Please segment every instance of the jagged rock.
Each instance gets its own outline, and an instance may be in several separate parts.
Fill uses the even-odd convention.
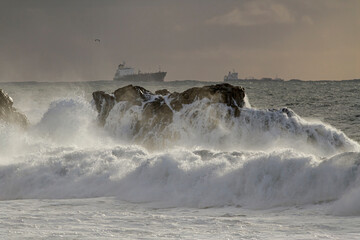
[[[171,93],[169,90],[165,89],[163,89],[155,91],[156,96],[157,95],[160,95],[165,96]]]
[[[226,83],[208,86],[191,88],[181,93],[176,92],[172,93],[165,89],[159,90],[155,94],[141,87],[130,85],[117,89],[113,94],[109,94],[102,91],[93,92],[93,97],[96,108],[99,114],[98,117],[101,124],[104,125],[108,116],[110,111],[117,102],[125,101],[129,109],[132,106],[143,106],[142,116],[138,121],[136,129],[139,129],[141,125],[143,130],[162,128],[172,121],[173,111],[180,111],[183,106],[205,98],[210,99],[209,104],[216,103],[222,103],[232,108],[235,117],[239,116],[240,112],[239,108],[243,108],[244,104],[245,91],[242,87],[234,86]],[[161,126],[156,123],[162,122]]]
[[[25,115],[21,113],[17,112],[17,111],[13,106],[13,101],[11,97],[5,92],[1,89],[0,90],[0,120],[4,121],[8,123],[13,123],[18,125],[24,128],[28,126],[28,121]]]
[[[107,118],[110,111],[113,107],[115,103],[115,97],[106,93],[102,91],[97,91],[92,94],[96,108],[98,112],[98,118],[101,124],[103,125],[105,122],[106,118]]]
[[[173,99],[171,102],[171,106],[174,110],[179,111],[182,107],[183,104],[189,104],[195,101],[200,99],[207,98],[211,100],[211,103],[223,103],[229,106],[234,108],[235,112],[235,116],[239,116],[240,112],[239,112],[237,107],[243,107],[245,103],[244,102],[245,92],[242,87],[234,86],[224,83],[225,84],[220,84],[208,86],[200,87],[195,87],[187,90],[181,93],[173,93],[168,96]]]
[[[147,90],[139,86],[135,86],[130,85],[117,89],[114,93],[114,94],[116,102],[125,101],[135,105],[142,105],[143,100],[144,101],[148,101],[151,97],[154,94]]]
[[[143,144],[148,147],[152,148],[157,145],[161,146],[165,140],[175,140],[180,137],[179,133],[172,124],[179,117],[184,117],[184,127],[197,121],[200,110],[216,103],[215,109],[224,106],[229,118],[240,116],[240,110],[245,104],[244,99],[245,93],[243,88],[224,83],[215,85],[191,88],[181,93],[176,92],[172,93],[165,89],[156,92],[155,94],[141,87],[129,85],[125,87],[117,89],[114,93],[110,94],[100,91],[94,92],[93,97],[94,103],[98,112],[98,118],[101,125],[105,125],[110,130],[115,132],[115,134],[129,134],[133,141]],[[213,115],[206,124],[209,129],[216,128],[218,121],[216,115]],[[195,104],[193,108],[187,108],[191,104]],[[117,102],[116,110],[111,111]],[[111,118],[108,122],[108,118]]]

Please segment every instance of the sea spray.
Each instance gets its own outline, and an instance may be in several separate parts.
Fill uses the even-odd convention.
[[[51,103],[48,110],[44,114],[40,121],[31,129],[35,135],[40,136],[46,139],[46,141],[62,145],[81,146],[94,146],[100,144],[101,141],[106,141],[108,138],[99,127],[96,120],[96,113],[90,103],[82,98],[80,98],[58,100]]]
[[[30,125],[26,131],[13,124],[5,123],[0,122],[0,164],[7,162],[16,162],[24,156],[38,152],[45,152],[51,149],[59,147],[80,147],[105,146],[114,140],[101,128],[97,125],[96,113],[90,103],[86,100],[80,97],[71,99],[60,99],[51,103],[41,119],[37,123]]]
[[[203,207],[239,206],[250,208],[269,208],[277,206],[290,206],[328,202],[341,199],[344,194],[358,187],[359,171],[353,160],[360,157],[359,153],[353,153],[351,157],[340,155],[335,156],[330,159],[322,159],[309,155],[300,154],[290,150],[267,152],[222,152],[203,150],[199,151],[178,150],[166,153],[149,153],[137,147],[114,147],[110,148],[92,149],[57,148],[50,151],[32,155],[23,162],[0,167],[0,196],[2,200],[30,198],[76,198],[114,196],[122,200],[133,202],[148,202],[159,203],[163,206]]]
[[[359,146],[339,130],[319,121],[306,121],[290,109],[269,109],[241,108],[240,115],[236,116],[232,108],[221,103],[211,104],[206,98],[185,106],[179,111],[174,111],[171,123],[157,131],[144,131],[143,127],[136,124],[138,120],[143,118],[144,105],[127,107],[125,102],[116,103],[103,127],[98,125],[95,108],[88,101],[81,98],[55,100],[45,112],[40,121],[31,126],[27,132],[21,134],[8,126],[3,125],[0,132],[2,148],[8,151],[2,151],[0,170],[0,200],[38,198],[75,198],[112,196],[130,202],[150,202],[159,206],[213,207],[230,206],[241,206],[247,208],[269,208],[277,206],[295,206],[309,204],[328,203],[332,205],[330,213],[341,215],[358,215],[359,163]]]
[[[119,139],[142,145],[152,149],[171,148],[175,146],[190,147],[196,146],[204,148],[235,150],[273,150],[281,148],[291,148],[299,151],[323,155],[330,155],[346,151],[358,151],[359,145],[350,139],[342,132],[324,123],[307,121],[289,109],[269,110],[246,108],[238,109],[242,113],[238,116],[234,115],[233,108],[220,103],[210,104],[208,99],[203,99],[190,104],[186,105],[179,111],[174,111],[170,123],[158,121],[154,123],[154,119],[144,115],[144,107],[136,105],[129,107],[127,102],[116,103],[105,122],[105,129]],[[139,122],[144,122],[143,117],[147,120],[143,125]],[[152,125],[150,129],[148,124]]]

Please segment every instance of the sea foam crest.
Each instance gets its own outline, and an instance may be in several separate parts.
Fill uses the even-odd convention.
[[[291,206],[322,203],[332,203],[331,213],[346,215],[351,214],[355,215],[359,214],[356,209],[360,184],[359,153],[348,153],[336,155],[330,158],[320,159],[312,155],[300,154],[291,150],[285,150],[270,152],[223,152],[204,150],[191,151],[179,150],[154,154],[137,147],[119,147],[78,149],[74,148],[58,148],[28,156],[26,161],[0,167],[0,200],[31,198],[76,198],[113,196],[125,201],[136,202],[148,202],[162,207],[179,206],[203,208],[207,207],[238,206],[249,208],[268,208],[280,206]]]
[[[322,122],[306,121],[291,110],[286,108],[275,110],[264,110],[249,108],[239,108],[240,116],[235,116],[233,108],[220,103],[212,104],[206,98],[184,106],[180,111],[174,111],[170,123],[161,121],[154,123],[158,118],[144,116],[144,106],[133,106],[129,107],[127,102],[117,102],[110,112],[105,124],[105,129],[119,139],[143,145],[153,149],[170,148],[174,146],[190,147],[194,146],[208,148],[234,150],[262,150],[282,148],[292,148],[300,151],[325,155],[329,155],[345,151],[355,151],[359,150],[359,145],[350,139],[342,132]]]
[[[53,102],[40,121],[29,129],[26,134],[21,134],[4,125],[0,126],[1,146],[5,148],[11,146],[16,147],[14,151],[9,151],[9,157],[0,156],[0,200],[31,198],[72,198],[114,196],[122,200],[134,202],[150,202],[164,206],[214,207],[230,205],[252,208],[268,208],[276,206],[291,206],[326,202],[331,204],[330,213],[340,215],[359,215],[360,163],[360,155],[357,144],[340,131],[320,122],[307,121],[288,109],[266,110],[242,108],[239,116],[235,116],[230,108],[222,104],[210,104],[206,99],[184,106],[181,111],[174,113],[171,123],[159,131],[146,132],[136,124],[138,120],[143,118],[143,106],[126,107],[125,102],[117,103],[109,115],[103,132],[97,124],[94,108],[84,99],[64,99]],[[150,151],[143,148],[147,141],[166,148]],[[114,141],[107,141],[108,135],[115,137]],[[140,143],[137,145],[125,146],[130,143]]]

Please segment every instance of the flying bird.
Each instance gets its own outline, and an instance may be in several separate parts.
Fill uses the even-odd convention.
[[[98,42],[100,43],[100,39],[96,39],[93,41]]]

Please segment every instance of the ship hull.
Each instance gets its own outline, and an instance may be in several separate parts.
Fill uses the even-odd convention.
[[[132,74],[114,78],[113,80],[118,81],[140,81],[159,82],[163,82],[167,72],[158,72],[154,73],[146,73]]]

